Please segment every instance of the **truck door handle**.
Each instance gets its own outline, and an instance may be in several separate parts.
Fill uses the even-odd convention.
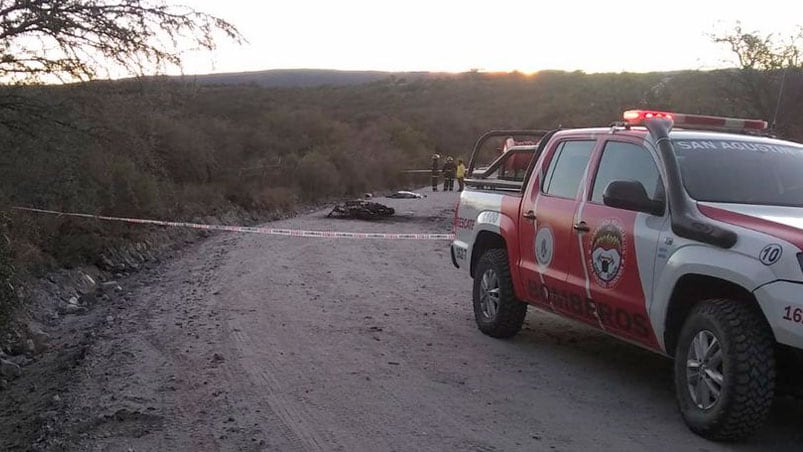
[[[530,210],[528,211],[522,215],[525,219],[530,220],[535,220],[536,218],[536,216],[533,210]]]
[[[585,221],[581,221],[573,225],[574,229],[579,232],[589,232],[590,230],[589,226],[587,225]]]

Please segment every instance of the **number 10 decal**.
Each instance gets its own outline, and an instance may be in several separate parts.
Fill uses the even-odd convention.
[[[783,250],[780,244],[771,244],[764,247],[761,251],[759,255],[760,261],[765,265],[771,265],[778,261],[782,254]]]

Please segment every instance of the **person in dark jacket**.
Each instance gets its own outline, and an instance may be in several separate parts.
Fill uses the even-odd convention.
[[[443,182],[443,191],[454,191],[454,181],[456,173],[457,168],[452,157],[448,156],[443,166],[442,171],[444,179]]]
[[[438,183],[439,179],[440,167],[439,163],[440,157],[438,154],[432,154],[432,191],[438,191]]]

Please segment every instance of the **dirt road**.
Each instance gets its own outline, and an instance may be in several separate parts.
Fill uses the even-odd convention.
[[[700,439],[686,430],[675,408],[668,360],[567,321],[531,310],[523,333],[511,340],[497,340],[480,334],[473,322],[468,274],[451,266],[446,242],[309,239],[228,234],[214,236],[168,263],[124,282],[132,293],[107,312],[66,400],[47,448],[54,450],[271,450],[294,451],[587,450],[638,451],[800,450],[803,408],[799,402],[778,402],[768,426],[747,444],[725,446]],[[325,210],[278,223],[287,228],[390,232],[448,232],[458,194],[437,192],[421,200],[377,200],[395,207],[398,215],[384,222],[327,219]]]

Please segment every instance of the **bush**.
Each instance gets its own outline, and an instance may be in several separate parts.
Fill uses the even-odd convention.
[[[300,195],[306,200],[312,200],[324,197],[340,196],[345,192],[341,184],[341,177],[337,169],[325,153],[318,151],[314,151],[307,154],[299,161],[295,174],[295,178],[300,189]]]
[[[254,207],[260,210],[267,211],[291,211],[295,209],[296,205],[296,194],[290,187],[266,187],[257,193],[254,200]]]
[[[16,293],[14,289],[15,268],[11,251],[11,242],[7,232],[8,218],[4,213],[0,213],[0,330],[7,323],[17,303]]]

